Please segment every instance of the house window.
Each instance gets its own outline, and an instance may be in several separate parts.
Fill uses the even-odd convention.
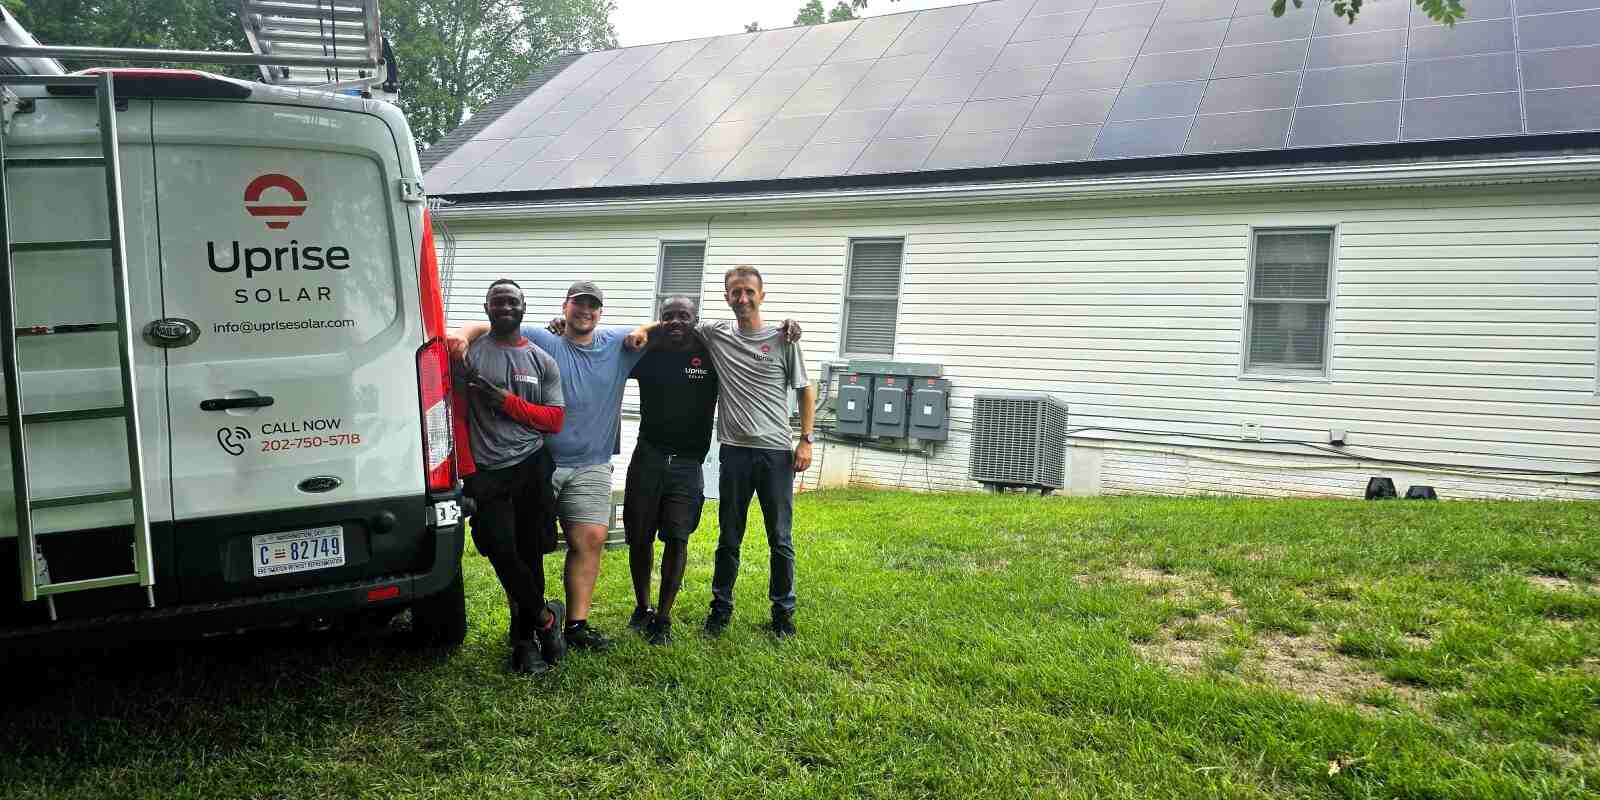
[[[1331,296],[1332,230],[1323,229],[1255,230],[1249,287],[1245,371],[1252,374],[1276,374],[1319,376],[1326,373]]]
[[[851,239],[845,291],[842,354],[893,356],[904,246],[904,239]]]
[[[681,241],[677,242],[662,242],[656,299],[656,310],[666,297],[681,295],[689,297],[698,305],[701,299],[706,246],[704,241]]]

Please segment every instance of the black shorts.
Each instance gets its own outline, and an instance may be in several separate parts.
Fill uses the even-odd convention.
[[[631,459],[626,480],[623,519],[628,542],[649,541],[658,534],[662,541],[685,542],[698,526],[704,502],[702,466],[705,454],[665,454],[640,440]]]
[[[550,513],[550,509],[539,507],[541,471],[535,466],[535,457],[530,457],[518,464],[500,469],[480,470],[465,478],[465,493],[475,501],[477,508],[472,519],[472,532],[481,554],[485,548],[477,540],[480,535],[512,536],[517,548],[535,555],[543,555],[558,549],[553,525],[541,525],[541,517]]]

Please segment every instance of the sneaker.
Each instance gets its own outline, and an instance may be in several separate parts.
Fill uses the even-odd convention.
[[[559,601],[547,601],[546,608],[553,617],[551,626],[537,630],[537,638],[545,662],[552,666],[559,662],[565,655],[567,648],[567,642],[563,634],[566,612],[564,605]]]
[[[510,663],[510,669],[513,673],[529,675],[542,675],[550,670],[550,666],[539,654],[536,642],[529,640],[514,642]]]
[[[627,629],[639,633],[643,633],[655,618],[656,613],[655,609],[648,607],[637,607],[634,611],[627,625]]]
[[[774,610],[772,617],[771,629],[777,638],[784,639],[796,635],[796,629],[793,620],[793,613]]]
[[[672,642],[671,621],[658,616],[652,618],[644,630],[643,635],[648,642],[653,645],[665,645]]]
[[[726,630],[731,623],[731,612],[725,612],[714,610],[707,617],[704,624],[704,635],[714,638],[720,637]]]
[[[577,650],[590,650],[601,652],[611,649],[612,644],[611,639],[598,629],[590,625],[585,620],[566,630],[565,637],[569,646]]]

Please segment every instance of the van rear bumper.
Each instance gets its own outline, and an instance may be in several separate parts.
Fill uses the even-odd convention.
[[[0,643],[29,637],[115,630],[114,638],[144,639],[211,634],[225,634],[319,618],[337,617],[385,607],[404,607],[418,599],[432,595],[447,587],[460,572],[465,528],[460,524],[429,528],[434,540],[434,557],[428,570],[332,584],[318,585],[215,601],[162,607],[11,628],[0,628]]]

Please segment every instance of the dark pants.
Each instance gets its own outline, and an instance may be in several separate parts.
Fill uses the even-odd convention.
[[[630,461],[624,493],[624,520],[625,532],[629,542],[639,541],[652,542],[658,534],[663,542],[676,541],[685,543],[699,525],[704,501],[702,465],[705,459],[704,452],[684,454],[670,453],[658,449],[640,439]]]
[[[477,504],[470,528],[473,540],[479,552],[489,560],[513,605],[511,637],[513,641],[531,640],[544,605],[545,578],[543,570],[541,538],[533,528],[541,510],[538,504],[540,473],[531,458],[519,464],[498,470],[480,470],[466,479],[466,492]]]
[[[731,614],[734,606],[733,594],[740,561],[740,549],[746,528],[748,508],[753,495],[758,498],[764,518],[770,554],[769,598],[775,612],[792,613],[795,608],[795,559],[792,539],[793,453],[787,450],[771,450],[722,445],[720,449],[720,498],[719,513],[720,535],[715,557],[711,607],[713,611]]]

